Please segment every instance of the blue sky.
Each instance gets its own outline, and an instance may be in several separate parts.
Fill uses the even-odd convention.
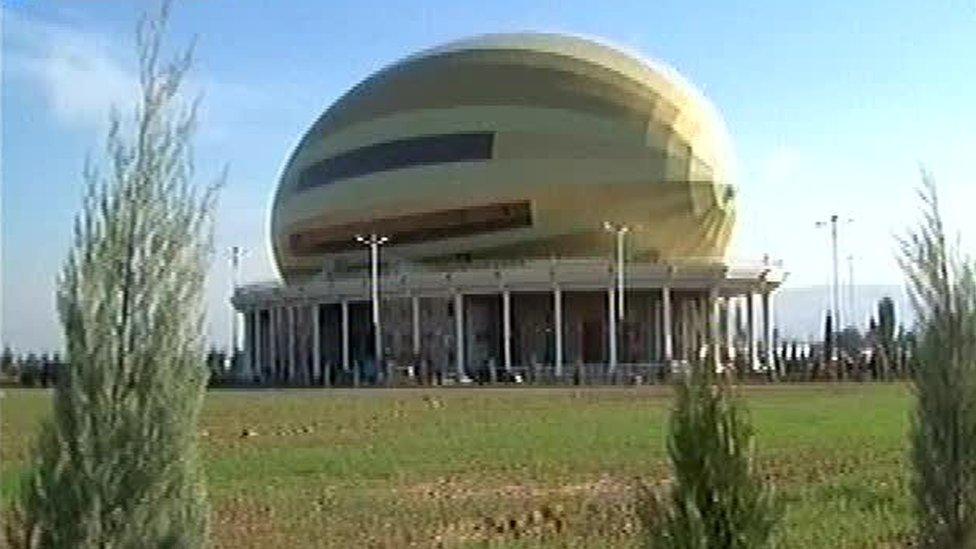
[[[198,61],[190,87],[204,92],[203,115],[197,150],[198,170],[203,180],[229,165],[230,178],[221,198],[216,233],[217,248],[208,295],[210,333],[215,340],[226,340],[228,276],[225,248],[237,244],[250,250],[242,270],[244,281],[266,279],[273,275],[266,249],[267,207],[282,164],[303,131],[339,95],[373,71],[416,50],[475,33],[527,30],[569,32],[593,36],[672,65],[705,93],[724,115],[738,156],[740,222],[733,255],[752,259],[766,253],[784,260],[793,287],[829,282],[829,241],[813,223],[834,211],[856,220],[842,231],[842,254],[855,256],[857,283],[900,283],[892,238],[915,218],[918,165],[923,161],[938,177],[949,224],[970,250],[976,249],[976,184],[973,166],[976,144],[976,6],[973,0],[777,2],[570,2],[360,1],[352,2],[211,0],[179,3],[172,23],[171,44],[181,45],[198,35]],[[133,25],[148,3],[4,0],[2,16],[2,339],[17,349],[55,350],[61,343],[54,308],[54,281],[67,248],[71,224],[81,196],[81,169],[86,155],[99,158],[110,105],[128,108],[134,84]]]

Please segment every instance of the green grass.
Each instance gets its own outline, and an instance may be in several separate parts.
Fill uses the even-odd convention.
[[[632,389],[503,389],[213,392],[208,395],[201,431],[218,545],[230,547],[311,546],[429,546],[488,545],[509,547],[634,546],[637,524],[632,507],[632,490],[637,478],[647,481],[667,478],[663,438],[671,392],[663,388]],[[748,387],[744,391],[756,424],[761,460],[789,505],[781,545],[788,547],[869,547],[901,545],[910,532],[910,509],[907,491],[906,438],[910,393],[903,385],[863,384]],[[49,410],[50,394],[42,390],[5,390],[0,437],[0,480],[8,503],[29,453],[35,425]],[[241,437],[244,428],[258,432],[256,436]]]

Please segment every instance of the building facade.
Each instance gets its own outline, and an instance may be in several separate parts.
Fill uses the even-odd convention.
[[[345,94],[312,125],[287,162],[271,210],[271,243],[281,282],[239,288],[232,302],[245,319],[245,377],[261,382],[304,385],[494,381],[622,381],[655,377],[675,363],[705,357],[722,365],[737,360],[756,369],[764,363],[759,349],[772,349],[771,294],[784,278],[781,268],[770,264],[740,265],[726,257],[736,218],[731,149],[723,123],[708,101],[671,69],[590,40],[554,34],[509,34],[476,37],[418,53],[376,72]]]

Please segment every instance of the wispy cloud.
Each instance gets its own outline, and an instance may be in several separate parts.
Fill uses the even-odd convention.
[[[106,122],[108,113],[113,105],[123,108],[131,104],[139,86],[135,71],[128,67],[113,50],[111,41],[105,36],[68,27],[61,24],[24,17],[6,9],[3,14],[4,22],[5,65],[9,76],[23,79],[41,94],[52,114],[65,125],[83,128],[101,128]]]

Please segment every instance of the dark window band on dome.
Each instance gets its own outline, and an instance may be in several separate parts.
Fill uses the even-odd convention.
[[[490,132],[473,132],[423,136],[386,142],[355,149],[315,163],[300,174],[298,185],[299,190],[330,184],[340,180],[386,171],[424,165],[485,160],[491,159],[494,135]]]

